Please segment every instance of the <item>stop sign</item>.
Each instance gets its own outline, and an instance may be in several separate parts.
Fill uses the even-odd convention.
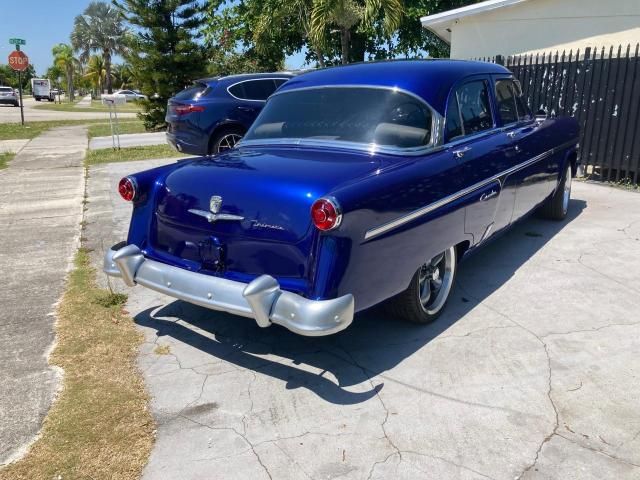
[[[20,51],[13,51],[8,58],[9,67],[16,71],[22,71],[26,70],[29,65],[29,61],[27,56],[24,52]]]

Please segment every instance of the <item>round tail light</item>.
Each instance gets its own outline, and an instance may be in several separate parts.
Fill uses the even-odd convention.
[[[120,180],[118,187],[118,190],[122,198],[126,201],[132,201],[135,199],[137,192],[137,187],[136,183],[134,179],[130,177],[125,177]]]
[[[314,225],[321,231],[328,231],[336,228],[340,225],[342,217],[341,210],[336,200],[332,198],[320,198],[314,202],[311,208],[311,214]]]

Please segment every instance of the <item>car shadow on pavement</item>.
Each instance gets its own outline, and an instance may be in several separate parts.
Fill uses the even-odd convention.
[[[558,233],[580,215],[587,205],[584,200],[572,200],[568,217],[560,223],[530,217],[487,245],[461,264],[455,286],[446,309],[437,321],[429,325],[415,325],[390,318],[380,306],[357,314],[352,325],[344,331],[328,337],[302,337],[276,325],[265,329],[258,327],[254,321],[220,312],[215,312],[181,301],[146,309],[133,318],[137,324],[155,330],[157,337],[167,336],[236,366],[279,379],[285,383],[287,388],[306,388],[328,402],[336,404],[355,404],[368,400],[384,387],[382,382],[374,386],[371,378],[390,370],[444,332],[512,277],[519,267],[529,259]],[[359,363],[353,354],[368,351],[366,364]],[[476,287],[472,298],[463,287],[472,283]]]

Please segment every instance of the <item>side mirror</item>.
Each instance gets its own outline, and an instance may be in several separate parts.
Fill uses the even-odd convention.
[[[543,109],[539,109],[541,110],[538,110],[535,116],[535,121],[539,124],[540,124],[547,120],[548,116],[548,113]]]

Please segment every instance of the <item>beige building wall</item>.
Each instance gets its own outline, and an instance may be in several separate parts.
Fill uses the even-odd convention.
[[[465,59],[488,56],[500,55],[504,56],[547,51],[578,50],[584,51],[586,47],[608,48],[612,46],[617,49],[619,45],[636,44],[640,41],[640,0],[527,0],[520,3],[460,19],[451,27],[451,57]]]

